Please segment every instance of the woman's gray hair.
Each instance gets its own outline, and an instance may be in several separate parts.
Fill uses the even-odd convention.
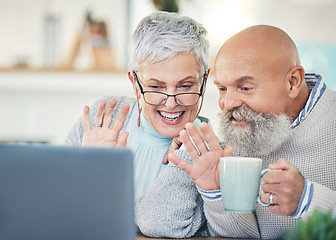
[[[205,73],[209,67],[209,43],[206,36],[207,32],[205,28],[190,17],[182,16],[175,13],[161,12],[155,12],[141,20],[134,32],[129,45],[129,71],[135,71],[139,70],[139,64],[146,63],[150,64],[166,60],[174,56],[178,53],[187,53],[194,54],[198,62],[199,66],[200,74]]]

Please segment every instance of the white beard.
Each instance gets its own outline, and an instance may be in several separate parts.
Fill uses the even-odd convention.
[[[220,131],[219,131],[221,139],[226,145],[231,145],[233,149],[233,154],[236,156],[251,157],[260,157],[268,154],[279,148],[289,137],[291,133],[290,130],[290,126],[291,122],[289,118],[286,114],[279,115],[258,113],[245,106],[243,106],[230,111],[224,110],[220,115]],[[234,126],[231,122],[232,118],[238,121],[242,120],[248,122],[248,124],[243,126]]]

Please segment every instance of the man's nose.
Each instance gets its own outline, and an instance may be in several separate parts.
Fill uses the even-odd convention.
[[[243,103],[239,95],[239,93],[233,92],[229,92],[227,91],[226,93],[220,100],[221,109],[232,110],[235,108],[240,107],[242,104]]]

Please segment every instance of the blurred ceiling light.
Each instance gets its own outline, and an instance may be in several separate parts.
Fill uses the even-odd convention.
[[[258,7],[258,1],[238,0],[210,0],[206,6],[206,17],[204,21],[204,24],[207,29],[210,42],[218,46],[222,45],[225,40],[239,31],[246,27],[254,24],[255,20],[256,10]]]

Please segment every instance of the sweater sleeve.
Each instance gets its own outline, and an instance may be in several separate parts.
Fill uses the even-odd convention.
[[[221,198],[214,200],[210,200],[203,197],[204,205],[204,210],[207,221],[208,229],[210,235],[215,236],[235,238],[255,238],[259,239],[260,237],[257,221],[254,213],[244,213],[232,212],[224,210],[223,204]]]
[[[167,167],[160,175],[148,191],[145,193],[135,201],[135,207],[136,223],[142,233],[147,236],[151,237],[188,238],[195,235],[205,223],[205,218],[203,212],[203,202],[201,197],[197,190],[193,180],[184,172],[171,163]],[[183,152],[182,150],[177,150],[176,155],[182,158]]]
[[[221,196],[220,198],[210,199],[202,196],[203,201],[205,217],[206,217],[208,232],[210,236],[224,237],[235,238],[252,238],[259,239],[260,237],[259,229],[255,213],[243,213],[226,211],[223,206],[222,200]],[[221,146],[224,150],[225,145],[224,143],[221,143]]]
[[[313,196],[309,207],[306,213],[302,218],[304,219],[311,215],[312,212],[316,209],[326,212],[330,210],[333,212],[333,217],[336,218],[336,192],[329,188],[318,183],[314,182],[313,183],[314,188],[313,192]]]

